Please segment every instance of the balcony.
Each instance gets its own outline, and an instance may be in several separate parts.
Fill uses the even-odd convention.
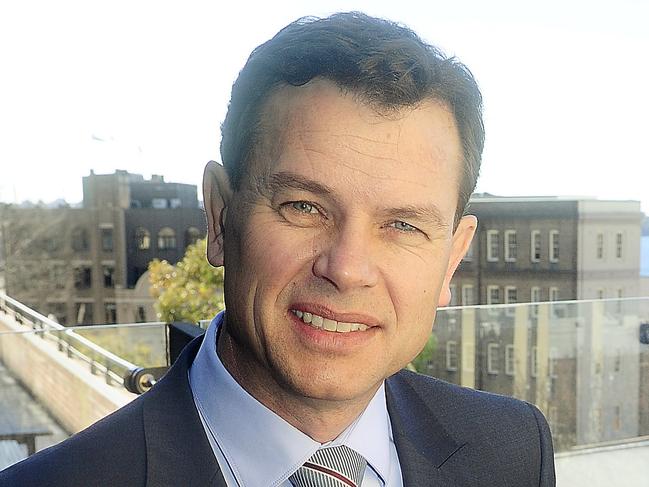
[[[445,308],[439,310],[431,338],[422,353],[408,367],[460,385],[518,397],[537,405],[545,413],[553,434],[556,453],[557,485],[567,487],[624,485],[629,487],[646,485],[645,469],[649,460],[649,298],[622,299]],[[152,385],[174,356],[175,329],[161,323],[64,328],[6,296],[0,296],[0,469],[80,430],[136,397],[132,391],[142,392]]]

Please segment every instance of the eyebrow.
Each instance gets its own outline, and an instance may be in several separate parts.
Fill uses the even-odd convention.
[[[406,205],[405,206],[386,209],[383,213],[390,218],[409,219],[428,222],[442,229],[447,229],[450,225],[437,206],[433,205],[422,206]]]
[[[314,181],[292,172],[283,171],[270,175],[267,186],[274,194],[284,190],[293,189],[301,190],[319,195],[331,195],[334,191],[324,184]],[[428,222],[442,229],[448,228],[450,224],[436,205],[417,206],[415,205],[406,205],[398,207],[381,209],[379,213],[388,218],[409,219]]]
[[[289,189],[297,189],[321,195],[330,195],[333,191],[327,186],[304,177],[295,173],[289,172],[278,172],[270,176],[267,186],[274,193]]]

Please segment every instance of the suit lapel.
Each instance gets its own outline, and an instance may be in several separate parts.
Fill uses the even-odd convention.
[[[443,467],[444,463],[463,447],[465,443],[452,438],[436,417],[428,403],[420,395],[408,382],[406,373],[400,372],[386,381],[387,404],[404,485],[421,487],[430,486],[440,487],[459,485],[449,478]]]
[[[199,348],[202,338],[197,338],[189,344],[162,380],[150,391],[145,394],[143,410],[147,457],[147,485],[156,486],[213,486],[226,487],[216,460],[195,407],[188,379],[188,370]]]

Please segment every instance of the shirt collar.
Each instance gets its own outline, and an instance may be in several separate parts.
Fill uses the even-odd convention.
[[[210,325],[189,373],[192,394],[209,431],[214,437],[233,473],[241,485],[248,487],[261,487],[278,486],[289,478],[321,445],[288,423],[249,394],[239,385],[224,367],[216,352],[217,331],[223,320],[224,312],[217,315]],[[386,481],[390,470],[390,444],[392,438],[383,383],[362,414],[338,438],[323,446],[346,445],[365,457],[372,468]]]

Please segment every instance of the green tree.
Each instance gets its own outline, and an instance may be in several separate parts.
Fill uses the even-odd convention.
[[[428,369],[428,364],[433,361],[433,357],[437,348],[437,337],[432,333],[423,349],[412,361],[407,367],[410,370],[425,374],[429,374]]]
[[[156,299],[155,308],[160,320],[168,322],[184,321],[191,322],[212,318],[218,311],[224,309],[223,292],[223,268],[213,268],[206,259],[206,240],[202,239],[187,248],[185,255],[175,266],[164,260],[155,259],[149,264],[150,278],[150,293]]]

